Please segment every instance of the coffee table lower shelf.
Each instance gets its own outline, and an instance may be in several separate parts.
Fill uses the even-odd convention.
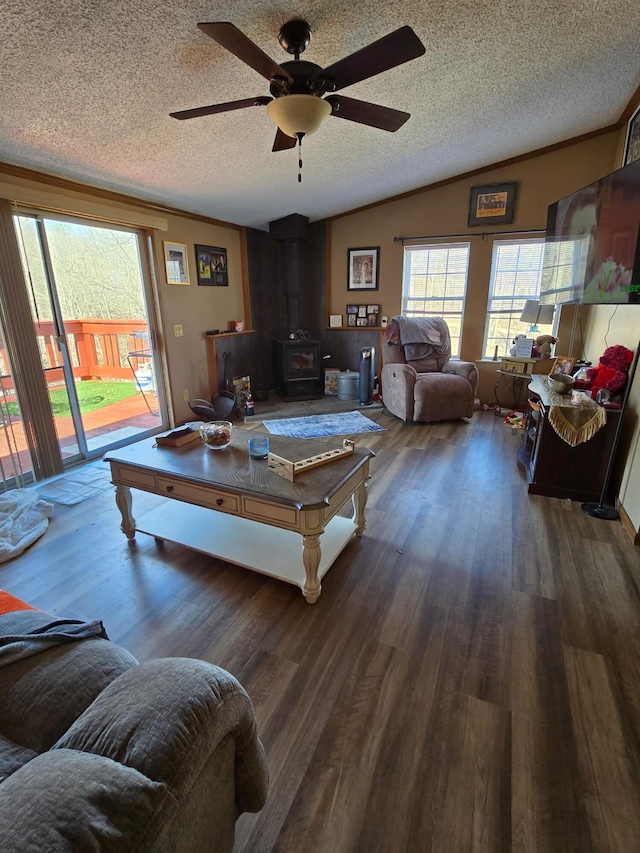
[[[203,553],[298,586],[304,592],[306,576],[303,561],[303,537],[298,533],[174,500],[168,501],[136,520],[136,531],[179,544]],[[318,569],[318,580],[323,577],[354,534],[357,525],[350,519],[334,515],[320,537],[321,557]]]

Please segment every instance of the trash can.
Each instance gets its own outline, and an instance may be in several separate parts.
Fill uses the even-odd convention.
[[[356,400],[358,396],[359,373],[350,371],[337,373],[337,398],[342,401]]]

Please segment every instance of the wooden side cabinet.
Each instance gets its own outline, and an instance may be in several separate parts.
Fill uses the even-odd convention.
[[[540,411],[532,411],[517,454],[517,463],[527,478],[529,493],[581,501],[597,501],[600,497],[620,415],[620,410],[607,410],[607,424],[590,439],[573,448],[559,437],[548,420],[550,404],[546,393],[540,395],[534,380],[532,390],[540,396],[537,402]]]

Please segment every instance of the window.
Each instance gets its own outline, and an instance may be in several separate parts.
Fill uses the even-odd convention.
[[[462,321],[466,293],[470,244],[451,244],[405,247],[403,280],[402,313],[409,317],[440,316],[448,323],[451,339],[452,356],[459,356]]]
[[[576,302],[581,300],[582,292],[582,284],[586,277],[586,267],[590,241],[579,238],[557,240],[545,243],[542,276],[541,290],[556,303]]]
[[[544,247],[544,238],[524,241],[507,240],[494,241],[483,356],[492,359],[497,348],[498,356],[507,356],[513,340],[517,334],[527,334],[530,325],[519,320],[527,299],[536,301],[539,297]]]

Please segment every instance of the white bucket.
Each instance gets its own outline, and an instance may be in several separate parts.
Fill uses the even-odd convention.
[[[359,373],[356,372],[346,371],[337,374],[337,396],[339,400],[346,401],[358,399],[359,393]]]
[[[142,365],[139,369],[135,371],[135,379],[139,390],[144,393],[144,391],[155,391],[155,384],[152,365],[148,363]]]

